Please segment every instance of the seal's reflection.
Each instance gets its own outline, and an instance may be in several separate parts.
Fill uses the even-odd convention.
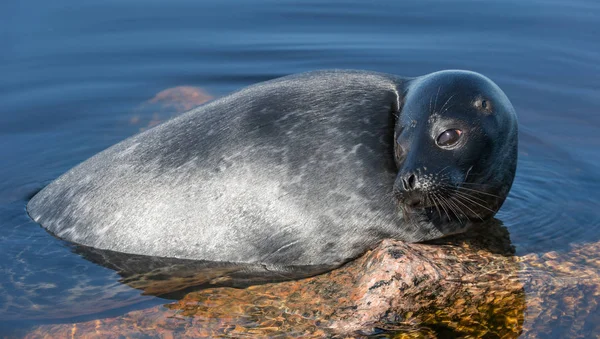
[[[281,281],[318,273],[327,267],[289,268],[290,276],[277,276],[262,267],[200,262],[183,262],[78,248],[86,258],[116,270],[122,277],[123,282],[146,293],[170,298],[183,297],[180,301],[166,305],[169,311],[194,319],[194,333],[205,335],[271,335],[296,332],[354,333],[369,337],[379,337],[408,332],[441,337],[517,337],[522,330],[525,306],[525,295],[522,283],[518,280],[519,266],[516,260],[507,229],[497,220],[476,226],[466,233],[432,241],[425,244],[409,244],[388,239],[361,257],[337,269],[311,278],[294,281]],[[243,287],[255,284],[262,284],[243,289],[227,287]],[[123,323],[137,320],[129,316]],[[174,321],[169,326],[184,326]]]
[[[336,266],[319,265],[278,267],[276,271],[270,270],[266,265],[253,264],[217,262],[155,257],[122,253],[76,245],[73,251],[90,261],[116,271],[121,277],[120,282],[134,288],[142,290],[144,294],[169,299],[180,299],[188,293],[197,290],[215,287],[229,287],[242,288],[255,285],[305,278],[332,270]]]

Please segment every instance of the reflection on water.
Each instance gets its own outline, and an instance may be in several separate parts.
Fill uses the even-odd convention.
[[[148,256],[127,254],[81,246],[75,246],[74,252],[80,254],[83,258],[116,271],[121,277],[120,282],[134,288],[142,290],[144,294],[157,296],[169,299],[180,299],[190,292],[200,289],[225,286],[241,288],[253,285],[304,278],[322,273],[335,268],[335,266],[320,265],[279,267],[277,271],[273,271],[260,264],[248,264],[202,261],[183,259],[152,257]]]
[[[440,305],[418,298],[422,312],[389,321],[390,331],[412,318],[415,322],[395,330],[411,332],[421,325],[422,336],[488,333],[537,337],[593,337],[600,333],[599,287],[600,197],[600,121],[598,117],[600,78],[600,45],[594,43],[600,30],[600,3],[590,0],[560,1],[456,1],[451,4],[440,1],[325,2],[307,1],[292,4],[273,1],[150,1],[141,6],[133,0],[93,3],[68,0],[59,4],[34,0],[0,3],[0,40],[4,51],[0,65],[0,233],[0,334],[33,331],[34,325],[81,321],[79,329],[94,325],[85,321],[128,314],[113,320],[114,329],[125,332],[177,327],[179,322],[187,323],[186,333],[231,325],[254,310],[272,318],[260,326],[280,328],[282,320],[298,329],[320,331],[323,326],[310,323],[312,315],[280,313],[282,309],[304,298],[279,302],[274,293],[293,286],[293,282],[242,289],[204,289],[164,308],[165,301],[118,282],[140,276],[122,274],[83,259],[68,245],[49,235],[25,215],[25,202],[35,192],[73,166],[101,150],[168,117],[208,96],[187,97],[183,106],[166,106],[149,100],[166,88],[177,86],[200,86],[217,97],[256,82],[300,71],[328,68],[364,69],[414,76],[449,68],[473,69],[492,78],[507,94],[518,112],[521,132],[519,162],[513,190],[497,217],[507,226],[517,258],[459,245],[460,259],[492,258],[485,268],[506,267],[488,284],[490,300],[475,299],[469,289],[487,284],[461,284],[454,300]],[[224,309],[240,316],[226,320],[226,314],[207,317],[209,306],[228,303]],[[340,302],[333,293],[313,296],[323,307]],[[319,277],[323,290],[336,289]],[[248,329],[259,320],[251,317],[246,324]],[[390,336],[365,327],[369,334]],[[267,287],[261,302],[256,292]],[[462,260],[456,270],[467,269]],[[470,267],[480,274],[483,267]],[[455,309],[456,316],[443,313]],[[191,320],[183,315],[199,315]]]

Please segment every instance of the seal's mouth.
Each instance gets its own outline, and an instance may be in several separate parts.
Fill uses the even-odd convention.
[[[458,186],[454,187],[444,186],[444,187],[418,192],[404,192],[399,195],[397,201],[407,221],[422,220],[426,220],[435,224],[453,222],[465,223],[469,221],[483,221],[491,216],[495,214],[494,200],[498,197],[495,195],[468,187],[464,187]]]
[[[417,207],[404,204],[401,204],[401,208],[403,212],[404,218],[408,221],[421,220],[426,219],[426,220],[436,224],[441,223],[447,223],[455,219],[453,215],[449,213],[445,213],[443,207],[434,204],[417,206]]]
[[[401,203],[401,207],[403,211],[404,212],[410,214],[420,214],[429,213],[435,210],[438,206],[434,204],[421,204],[417,205],[411,204]]]

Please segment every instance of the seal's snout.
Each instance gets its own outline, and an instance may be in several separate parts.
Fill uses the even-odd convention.
[[[412,171],[404,173],[398,173],[396,180],[395,185],[399,192],[406,193],[424,191],[428,190],[433,183],[434,176],[425,173],[421,173],[421,169],[414,172]]]
[[[425,194],[424,189],[428,186],[424,177],[414,172],[408,172],[397,176],[394,192],[397,199],[401,204],[412,209],[416,209],[425,207]]]

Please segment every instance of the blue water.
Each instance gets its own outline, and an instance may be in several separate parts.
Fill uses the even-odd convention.
[[[567,250],[574,245],[600,241],[600,46],[600,2],[592,0],[429,1],[238,1],[153,1],[149,0],[61,1],[0,1],[0,240],[0,335],[28,325],[90,319],[163,302],[120,284],[116,273],[82,259],[65,243],[51,236],[26,216],[25,205],[31,195],[71,167],[107,147],[139,131],[140,126],[129,123],[137,107],[162,89],[183,85],[198,86],[217,97],[251,84],[287,74],[318,69],[339,68],[365,69],[413,77],[442,69],[470,69],[487,75],[505,91],[518,112],[521,130],[518,172],[512,192],[498,216],[508,228],[518,255]]]

